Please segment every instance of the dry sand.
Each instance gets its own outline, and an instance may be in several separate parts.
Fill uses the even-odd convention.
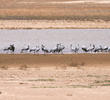
[[[26,0],[1,0],[0,3],[3,5],[0,5],[0,29],[33,29],[52,28],[72,28],[70,29],[77,28],[110,28],[110,0],[68,0]],[[9,3],[6,3],[7,2]]]
[[[103,28],[105,29],[110,28],[110,21],[104,22],[106,21],[82,21],[66,20],[0,20],[0,29],[78,29],[80,28],[89,29],[87,28],[91,29],[89,28],[93,29],[95,28],[98,29]]]
[[[60,2],[62,1],[58,2],[59,1],[53,2],[52,1],[49,3],[53,3],[64,4],[70,4],[75,3],[75,4],[79,3],[83,4],[81,3],[86,3],[84,4],[88,3],[101,4],[107,4],[105,3],[109,4],[110,2],[109,0],[67,0],[69,1],[64,1]],[[36,3],[34,2],[21,2],[24,3]]]
[[[96,99],[105,100],[109,100],[110,98],[110,54],[89,54],[59,55],[41,55],[24,54],[20,55],[0,55],[0,100],[25,100],[23,99],[30,100],[62,100],[60,99],[67,100],[74,100],[72,99],[79,100],[83,100],[81,99],[90,100],[98,100]]]

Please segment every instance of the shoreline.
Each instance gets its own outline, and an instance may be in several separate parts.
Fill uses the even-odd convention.
[[[110,29],[110,21],[106,22],[108,21],[82,21],[66,20],[0,20],[0,29]]]
[[[80,66],[84,67],[88,66],[89,67],[95,67],[99,66],[102,67],[104,66],[109,67],[110,65],[110,60],[109,62],[110,56],[110,54],[62,54],[64,55],[50,54],[48,55],[47,53],[46,55],[40,54],[36,55],[32,54],[0,54],[0,65],[1,67],[5,66],[9,67],[11,66],[16,67],[20,66],[37,67],[53,67],[51,66],[56,67],[68,67],[66,66],[73,67],[82,67]]]

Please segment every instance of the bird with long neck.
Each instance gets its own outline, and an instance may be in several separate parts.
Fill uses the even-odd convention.
[[[89,48],[83,47],[82,48],[83,51],[86,52],[91,52],[95,49],[95,45],[91,45],[91,43]]]
[[[77,46],[73,47],[72,43],[70,46],[72,52],[77,53],[79,50],[79,43]]]
[[[45,53],[43,54],[47,53],[51,52],[47,49],[46,49],[44,45],[41,45],[41,50]]]
[[[12,45],[11,45],[7,48],[3,49],[3,51],[11,51],[13,54],[15,50],[15,48],[14,44]]]
[[[21,49],[21,53],[26,52],[30,49],[29,45],[28,44],[27,48],[25,48]]]
[[[88,47],[88,52],[92,52],[95,48],[95,47],[94,43],[92,46],[91,43],[89,49]]]
[[[60,52],[63,53],[63,51],[65,48],[65,46],[60,43],[61,44],[57,44],[57,52],[60,53]]]

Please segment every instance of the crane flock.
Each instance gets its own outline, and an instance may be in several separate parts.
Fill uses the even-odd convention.
[[[30,48],[30,45],[27,45],[27,47],[21,49],[20,51],[21,55],[23,53],[31,53],[38,54],[40,51],[44,53],[45,54],[51,54],[49,53],[55,54],[55,53],[59,54],[63,54],[63,52],[66,48],[63,44],[59,43],[55,45],[57,46],[56,47],[52,49],[48,49],[45,45],[42,44],[41,46],[37,46],[33,48]],[[81,50],[83,54],[84,53],[95,53],[100,52],[101,53],[110,52],[110,47],[106,46],[98,45],[100,46],[95,46],[94,44],[90,44],[89,47],[85,46],[79,46],[79,44],[76,45],[70,44],[70,48],[69,49],[71,53],[80,53]],[[15,53],[16,49],[17,48],[13,45],[15,44],[12,44],[6,48],[3,49],[3,52],[10,53]]]

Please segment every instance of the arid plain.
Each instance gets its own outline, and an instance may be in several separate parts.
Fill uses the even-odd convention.
[[[0,56],[0,99],[3,100],[25,100],[23,99],[32,100],[37,100],[35,99],[44,100],[52,100],[50,99],[57,100],[61,100],[59,99],[68,100],[74,100],[72,99],[78,100],[82,100],[82,98],[86,100],[96,100],[100,98],[100,100],[109,100],[110,96],[109,94],[110,92],[110,54],[63,54],[65,55],[59,54],[61,55],[53,54],[42,55],[26,54],[3,54],[1,55]]]
[[[98,100],[96,99],[105,100],[110,100],[110,53],[103,54],[97,53],[95,54],[59,54],[61,55],[53,54],[45,54],[47,55],[39,54],[0,54],[0,100],[58,100],[83,100],[81,99],[90,100]],[[66,29],[81,28],[97,28],[95,29],[101,28],[110,29],[110,0],[67,0],[11,0],[0,0],[0,29],[33,29],[58,28],[62,29],[62,28]]]
[[[110,28],[110,4],[109,0],[69,0],[70,1],[64,0],[4,0],[0,0],[0,3],[3,5],[0,5],[0,28],[6,28],[13,29],[22,28],[26,29],[39,28]],[[6,3],[7,2],[9,3]]]

